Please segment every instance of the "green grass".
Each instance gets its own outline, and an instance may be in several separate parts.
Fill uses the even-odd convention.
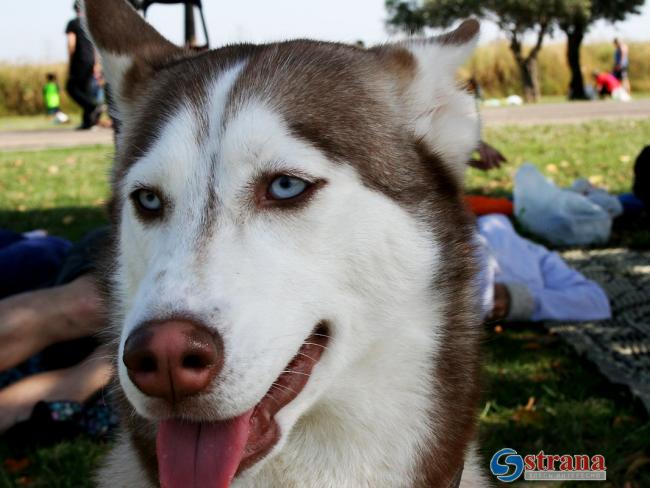
[[[597,486],[617,488],[638,488],[650,486],[650,420],[625,391],[613,387],[586,361],[540,327],[507,327],[503,332],[487,331],[485,370],[486,387],[480,420],[481,447],[486,459],[502,447],[511,447],[525,454],[539,452],[604,454],[607,461],[609,482]],[[0,153],[0,226],[21,230],[44,228],[55,234],[77,240],[85,231],[105,222],[102,204],[108,193],[106,178],[110,163],[110,147],[84,147],[43,151]],[[468,185],[471,191],[496,195],[508,194],[512,188],[510,174],[525,160],[531,160],[561,185],[569,185],[577,176],[590,176],[616,193],[630,190],[633,160],[650,135],[650,121],[620,121],[551,127],[503,127],[487,130],[486,139],[509,156],[510,163],[503,169],[487,175],[473,171],[469,172]],[[25,451],[0,439],[0,487],[26,486],[74,488],[90,486],[89,475],[108,445],[83,438],[51,447],[31,447]],[[29,467],[12,473],[2,465],[4,458],[29,459]],[[570,483],[534,486],[580,486]]]
[[[53,123],[52,118],[45,115],[18,116],[0,117],[0,131],[15,131],[36,130],[69,129],[72,127],[77,127],[81,122],[81,118],[80,114],[75,113],[73,114],[68,114],[70,117],[70,122],[66,124],[57,124]]]
[[[650,422],[639,406],[634,404],[627,393],[614,387],[587,362],[576,356],[572,350],[558,339],[545,333],[540,326],[512,326],[501,333],[490,331],[487,342],[487,358],[485,370],[487,385],[480,425],[481,447],[486,459],[503,447],[511,447],[523,455],[536,454],[541,450],[549,454],[603,454],[607,462],[608,482],[597,486],[622,487],[627,480],[638,488],[650,486],[649,450]],[[577,483],[564,483],[565,487],[582,486]],[[531,408],[525,408],[532,398]]]
[[[65,441],[50,447],[33,447],[29,449],[18,449],[0,440],[0,460],[4,460],[4,467],[0,465],[0,487],[28,486],[34,488],[90,488],[94,486],[92,482],[93,468],[108,449],[108,444],[98,442],[84,438],[80,438],[70,441]],[[27,458],[29,465],[23,469],[6,469],[8,465],[7,460],[25,461]]]
[[[76,239],[105,220],[102,206],[108,196],[107,179],[112,151],[109,146],[97,146],[66,149],[54,149],[42,151],[14,152],[0,152],[0,227],[24,231],[37,228],[43,228],[54,234]]]
[[[605,188],[614,193],[626,193],[632,188],[634,160],[644,146],[650,143],[650,120],[621,120],[616,122],[608,121],[599,121],[578,125],[546,125],[527,127],[511,126],[485,129],[484,140],[502,151],[510,162],[500,169],[486,173],[470,169],[467,186],[470,192],[489,194],[511,194],[514,171],[525,161],[533,162],[545,175],[551,177],[559,186],[570,186],[576,178],[587,177],[599,186]]]

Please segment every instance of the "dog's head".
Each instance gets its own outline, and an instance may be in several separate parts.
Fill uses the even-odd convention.
[[[441,315],[452,309],[450,300],[464,300],[468,279],[462,269],[471,253],[460,198],[462,172],[480,133],[473,97],[457,89],[454,73],[475,45],[479,24],[469,20],[450,35],[371,49],[302,40],[261,46],[237,45],[198,54],[173,46],[142,20],[124,0],[86,0],[88,28],[102,56],[107,78],[123,125],[113,175],[114,218],[118,239],[113,289],[115,327],[119,330],[118,370],[121,386],[138,416],[157,424],[158,464],[166,486],[185,486],[189,478],[227,482],[237,473],[256,468],[281,448],[297,422],[328,397],[344,376],[351,376],[389,341],[391,347],[429,347]],[[431,318],[428,331],[408,329],[425,313]]]

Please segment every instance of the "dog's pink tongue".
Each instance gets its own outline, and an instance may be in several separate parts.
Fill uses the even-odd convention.
[[[157,453],[160,483],[163,488],[228,488],[236,473],[242,459],[249,432],[249,421],[253,411],[251,410],[229,421],[209,423],[192,423],[173,420],[160,422],[157,437]]]

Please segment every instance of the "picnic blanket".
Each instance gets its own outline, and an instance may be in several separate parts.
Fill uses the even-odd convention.
[[[558,334],[577,350],[579,354],[584,355],[598,366],[600,370],[611,382],[627,386],[635,396],[639,398],[650,414],[650,252],[625,249],[602,249],[600,250],[573,250],[563,253],[563,258],[572,266],[602,286],[610,298],[612,309],[612,319],[606,321],[577,324],[565,324],[549,323],[545,325],[549,330]]]

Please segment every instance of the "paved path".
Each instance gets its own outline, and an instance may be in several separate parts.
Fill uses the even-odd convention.
[[[544,104],[515,107],[485,108],[482,113],[484,123],[488,126],[509,125],[523,125],[571,123],[578,123],[598,119],[650,119],[650,99],[646,99],[627,103],[608,101]]]
[[[650,99],[623,103],[607,101],[601,102],[565,103],[530,105],[519,107],[485,108],[482,113],[484,124],[488,126],[576,123],[597,119],[635,119],[650,118]],[[0,151],[15,150],[25,150],[103,144],[112,144],[112,130],[99,128],[92,131],[76,131],[63,129],[35,131],[0,131]]]
[[[52,148],[70,147],[86,145],[101,145],[113,143],[113,131],[110,129],[99,128],[89,131],[79,131],[63,129],[40,130],[34,131],[0,131],[0,151],[23,150],[30,150]]]

